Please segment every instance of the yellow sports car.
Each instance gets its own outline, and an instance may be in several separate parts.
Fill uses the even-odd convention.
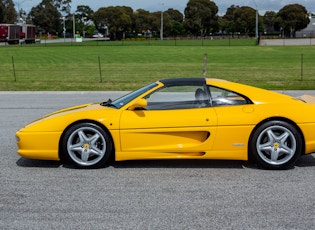
[[[249,86],[218,79],[192,78],[182,78],[178,79],[165,79],[152,83],[113,101],[109,99],[107,102],[87,104],[65,109],[49,114],[19,130],[16,134],[19,155],[28,158],[54,160],[61,160],[80,168],[95,168],[104,166],[112,157],[117,161],[144,159],[215,159],[244,160],[253,159],[262,167],[268,169],[285,169],[293,166],[300,155],[315,152],[315,97],[308,95],[293,97]]]

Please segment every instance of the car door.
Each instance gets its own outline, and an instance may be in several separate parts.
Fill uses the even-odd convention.
[[[202,155],[206,151],[211,149],[215,135],[217,121],[217,117],[214,109],[207,104],[208,99],[200,100],[197,99],[195,93],[199,87],[196,86],[181,86],[179,87],[165,88],[145,98],[148,103],[147,107],[139,110],[126,110],[122,112],[120,122],[121,152],[140,152],[170,153],[170,158],[173,153],[199,154]],[[167,158],[167,155],[162,156]]]
[[[219,152],[223,153],[229,159],[241,159],[239,158],[247,159],[247,153],[249,137],[257,121],[255,118],[255,105],[245,96],[232,91],[220,88],[212,87],[210,85],[209,89],[211,93],[211,99],[212,105],[216,112],[218,120],[217,126],[216,139],[212,149],[213,152]]]

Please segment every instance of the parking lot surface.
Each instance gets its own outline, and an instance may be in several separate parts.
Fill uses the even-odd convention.
[[[272,171],[262,170],[250,163],[239,161],[139,161],[117,162],[103,169],[91,170],[80,170],[66,167],[58,162],[33,160],[21,158],[16,153],[15,132],[24,125],[31,121],[55,110],[74,105],[98,101],[106,101],[109,97],[113,99],[126,92],[0,92],[0,170],[0,229],[308,229],[314,229],[315,221],[315,155],[302,156],[293,169],[282,171]],[[293,91],[289,94],[300,94],[300,92]]]

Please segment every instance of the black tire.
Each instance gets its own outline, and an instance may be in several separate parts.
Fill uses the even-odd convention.
[[[266,169],[287,169],[293,167],[295,163],[301,154],[303,149],[303,141],[301,135],[296,128],[292,125],[286,122],[282,121],[269,121],[264,123],[254,130],[250,139],[249,146],[249,153],[253,159],[261,166]]]
[[[63,136],[61,143],[62,159],[69,163],[77,168],[97,168],[104,167],[108,161],[112,152],[112,147],[113,145],[111,139],[107,133],[100,127],[92,123],[80,123],[74,125],[67,130]]]

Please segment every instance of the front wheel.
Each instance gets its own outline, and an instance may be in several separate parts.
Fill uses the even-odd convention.
[[[94,124],[90,123],[81,123],[73,126],[66,131],[63,137],[61,144],[62,154],[66,161],[79,168],[98,168],[104,166],[108,160],[112,151],[112,144],[111,140],[106,132],[100,127]]]
[[[302,145],[303,141],[301,136],[294,126],[286,122],[280,121],[270,121],[263,124],[256,129],[253,134],[249,144],[249,151],[252,155],[255,161],[264,168],[269,169],[286,169],[292,167],[298,158],[301,154],[302,150]]]

